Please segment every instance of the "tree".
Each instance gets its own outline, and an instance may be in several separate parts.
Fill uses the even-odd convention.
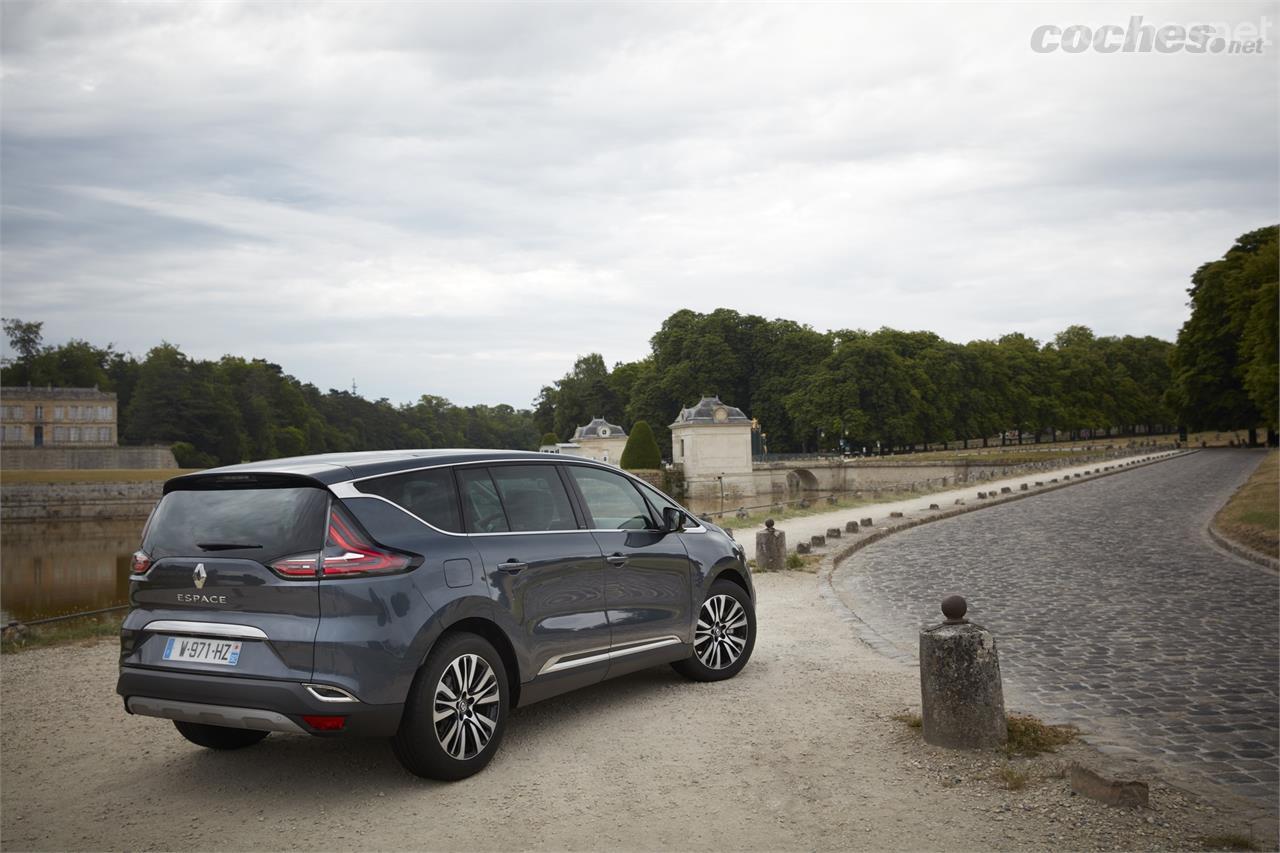
[[[547,432],[542,437],[540,444],[540,446],[555,445],[560,441],[554,432]]]
[[[42,332],[43,322],[25,322],[16,318],[3,318],[3,328],[11,346],[18,355],[19,362],[31,362],[42,350]]]
[[[1260,423],[1275,424],[1275,291],[1279,226],[1271,226],[1243,234],[1221,259],[1202,265],[1193,276],[1189,290],[1191,314],[1179,331],[1176,348],[1171,359],[1172,383],[1167,399],[1169,405],[1190,428],[1228,430],[1247,427],[1252,430]]]
[[[620,460],[621,467],[628,470],[661,469],[661,452],[652,430],[646,421],[640,420],[635,423],[629,435]]]

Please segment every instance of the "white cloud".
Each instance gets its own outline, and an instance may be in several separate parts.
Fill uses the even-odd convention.
[[[830,327],[928,328],[957,341],[1018,330],[1044,339],[1072,322],[1109,334],[1173,335],[1184,316],[1186,276],[1245,231],[1277,220],[1277,49],[1260,56],[1034,54],[1028,44],[1036,25],[1171,20],[1260,20],[1268,4],[1117,7],[1105,5],[619,4],[4,4],[2,69],[3,312],[45,322],[49,338],[80,336],[141,351],[165,338],[198,355],[261,354],[321,388],[357,380],[363,392],[404,401],[429,392],[460,401],[525,403],[583,352],[601,351],[608,362],[640,357],[661,320],[674,309],[728,307]]]

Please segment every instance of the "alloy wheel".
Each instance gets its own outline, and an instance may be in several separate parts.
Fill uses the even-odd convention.
[[[445,669],[435,689],[433,707],[433,726],[440,744],[449,755],[458,760],[469,760],[484,750],[496,730],[500,705],[500,686],[492,668],[483,658],[474,654],[464,654],[454,659]]]
[[[731,596],[722,594],[710,597],[704,604],[700,612],[695,635],[694,650],[703,665],[711,669],[724,669],[734,664],[742,654],[747,644],[749,626],[747,616],[741,604]]]

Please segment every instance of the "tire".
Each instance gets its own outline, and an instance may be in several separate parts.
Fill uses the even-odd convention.
[[[469,777],[483,769],[496,753],[504,732],[509,709],[507,673],[501,657],[489,642],[476,634],[458,633],[446,637],[433,649],[419,671],[411,688],[399,730],[392,739],[393,752],[406,770],[421,777],[443,781],[454,781]]]
[[[254,745],[266,738],[270,732],[264,731],[227,727],[183,721],[174,721],[175,727],[184,738],[193,743],[206,748],[217,750],[234,750]]]
[[[677,672],[695,681],[708,682],[725,680],[733,677],[743,668],[751,657],[756,637],[756,620],[751,599],[743,588],[728,580],[718,580],[713,583],[699,612],[695,633],[694,654],[689,658],[671,664]]]

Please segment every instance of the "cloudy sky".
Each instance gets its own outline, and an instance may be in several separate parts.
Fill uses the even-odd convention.
[[[600,351],[609,363],[641,357],[661,320],[674,310],[725,307],[832,328],[929,329],[958,342],[1017,330],[1042,339],[1075,322],[1104,333],[1174,336],[1185,315],[1187,276],[1244,232],[1278,220],[1276,4],[689,4],[61,3],[3,2],[0,265],[3,315],[43,321],[48,342],[80,337],[140,354],[165,339],[202,358],[230,353],[270,358],[304,380],[404,402],[430,392],[461,402],[526,404],[581,353]],[[1264,55],[1033,52],[1030,35],[1038,25],[1127,25],[1132,14],[1150,23],[1270,24]]]

